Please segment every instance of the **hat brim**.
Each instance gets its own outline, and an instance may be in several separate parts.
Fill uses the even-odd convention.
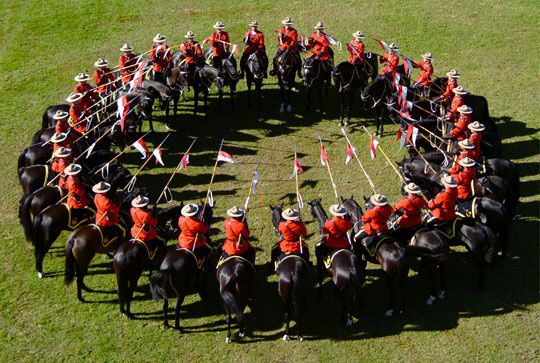
[[[420,194],[422,193],[421,189],[417,189],[417,190],[410,189],[406,186],[405,185],[404,189],[407,193],[414,194]]]
[[[213,28],[217,29],[221,29],[225,28],[225,25],[219,25],[221,26],[214,25]]]
[[[283,219],[288,220],[294,220],[298,218],[300,213],[296,212],[291,216],[286,215],[284,210],[281,215]]]
[[[165,38],[167,37],[159,38],[154,37],[153,40],[153,42],[163,42],[167,39]]]
[[[71,103],[76,102],[82,99],[82,95],[79,95],[81,96],[71,97],[71,96],[67,98],[66,97],[66,102],[67,102]]]
[[[137,208],[141,208],[146,206],[150,203],[149,202],[148,200],[142,201],[144,202],[139,203],[134,200],[132,203],[132,206]]]
[[[485,126],[479,127],[478,128],[470,125],[467,127],[472,131],[477,132],[481,132],[485,131]]]
[[[227,215],[230,217],[236,218],[241,217],[245,214],[243,212],[235,213],[228,211],[227,210]]]
[[[88,76],[80,78],[77,75],[74,79],[75,81],[80,82],[87,81],[90,77]]]
[[[282,24],[286,25],[290,25],[294,24],[294,21],[286,22],[288,21],[282,21]]]
[[[56,113],[53,117],[54,120],[58,120],[63,119],[68,117],[70,115],[66,112],[63,112],[61,115],[63,116],[56,116]]]
[[[93,188],[92,186],[92,191],[97,194],[103,194],[107,192],[111,189],[110,187],[104,188],[106,189],[101,189],[96,186],[94,186]]]
[[[96,62],[95,61],[94,66],[98,68],[102,67],[106,67],[109,63],[110,62],[106,62],[100,63]]]
[[[83,169],[80,167],[76,168],[74,168],[76,169],[72,171],[67,169],[67,167],[64,171],[64,174],[69,175],[67,176],[71,175],[75,175],[79,173]]]
[[[445,74],[450,78],[460,78],[461,76],[462,75],[458,73],[456,74],[452,74],[449,72]]]
[[[131,51],[134,49],[131,47],[127,48],[120,48],[120,51],[124,52]]]
[[[454,188],[458,186],[458,184],[456,183],[447,183],[444,181],[442,181],[442,183],[445,187]]]

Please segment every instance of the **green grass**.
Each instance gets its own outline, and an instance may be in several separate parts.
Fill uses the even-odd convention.
[[[5,361],[35,360],[150,361],[238,360],[242,361],[473,360],[538,360],[539,351],[539,167],[538,73],[538,3],[531,1],[466,1],[441,4],[427,1],[406,2],[344,1],[336,3],[318,2],[274,1],[205,3],[192,1],[142,2],[127,0],[120,2],[76,1],[3,1],[1,8],[0,74],[1,160],[0,226],[2,233],[0,267],[0,360]],[[166,34],[170,45],[181,43],[186,30],[193,30],[200,40],[211,33],[214,21],[224,21],[233,41],[240,42],[250,20],[257,19],[267,38],[269,56],[274,54],[276,44],[273,32],[285,16],[294,17],[298,31],[306,36],[318,19],[326,23],[329,35],[346,41],[357,28],[399,45],[404,53],[417,61],[427,50],[434,54],[435,73],[442,74],[455,67],[464,75],[459,82],[467,89],[488,99],[491,113],[504,137],[504,155],[517,163],[522,176],[522,198],[514,225],[508,258],[487,271],[486,286],[480,293],[475,290],[476,272],[469,256],[462,249],[451,255],[447,299],[428,308],[424,303],[428,291],[426,278],[411,270],[407,295],[408,314],[385,319],[386,287],[378,268],[370,264],[365,291],[367,298],[354,326],[347,329],[337,322],[336,302],[328,279],[322,301],[311,291],[304,343],[281,341],[282,317],[275,276],[257,276],[247,327],[252,334],[240,344],[225,345],[225,325],[215,279],[210,284],[210,299],[204,303],[193,293],[184,302],[181,315],[186,334],[161,329],[161,306],[139,291],[131,309],[141,319],[129,322],[120,316],[115,293],[116,285],[109,258],[97,256],[86,284],[108,293],[85,293],[91,303],[77,304],[74,287],[63,287],[63,245],[67,233],[61,236],[45,260],[45,270],[54,277],[37,280],[31,245],[25,241],[16,215],[20,189],[15,175],[16,158],[41,123],[41,112],[48,105],[62,102],[74,85],[72,79],[79,71],[90,70],[95,59],[106,56],[114,65],[120,53],[116,50],[127,40],[139,51],[147,51],[156,32]],[[294,94],[293,114],[279,114],[279,91],[272,77],[264,88],[264,112],[260,115],[246,109],[245,85],[239,87],[236,110],[231,112],[227,97],[221,113],[212,98],[208,119],[194,120],[190,113],[191,101],[181,104],[181,130],[167,141],[164,155],[167,168],[148,168],[138,183],[151,186],[154,199],[192,138],[199,137],[192,152],[190,168],[176,176],[173,182],[175,200],[193,201],[204,198],[219,141],[225,137],[224,149],[242,163],[219,167],[214,186],[216,204],[213,237],[216,242],[223,238],[222,219],[227,208],[244,203],[255,160],[260,159],[260,183],[249,218],[260,264],[268,260],[270,247],[275,241],[267,205],[278,202],[293,203],[294,180],[290,180],[294,140],[306,172],[300,178],[303,200],[322,197],[325,207],[332,203],[332,192],[326,170],[319,165],[318,131],[325,141],[340,194],[358,198],[371,192],[356,163],[344,166],[345,144],[337,126],[337,92],[333,88],[328,96],[327,117],[320,122],[316,113],[303,114],[304,91]],[[374,162],[369,159],[368,138],[359,126],[362,121],[372,125],[373,114],[358,110],[349,134],[378,189],[394,203],[399,199],[399,181],[380,154]],[[395,139],[394,126],[387,125],[381,145],[393,161],[405,156],[391,142]],[[317,227],[305,210],[310,246],[316,241]],[[134,169],[141,164],[137,155],[129,153],[121,161]],[[159,133],[149,136],[150,144],[157,144],[164,135],[163,124],[159,124]],[[367,49],[381,52],[376,42],[367,40]],[[147,275],[139,279],[143,290],[148,291]],[[346,58],[345,51],[336,53],[336,61]]]

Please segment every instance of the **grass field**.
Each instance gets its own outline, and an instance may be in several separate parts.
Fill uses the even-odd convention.
[[[468,361],[473,360],[538,361],[540,353],[539,324],[539,211],[540,207],[538,85],[539,68],[538,3],[533,1],[391,2],[366,1],[316,2],[283,1],[223,2],[169,1],[33,1],[2,1],[0,14],[3,19],[0,46],[0,131],[2,192],[0,196],[0,360],[5,361],[300,361]],[[89,303],[78,305],[74,287],[63,287],[64,245],[66,234],[60,237],[43,264],[49,277],[37,280],[31,244],[25,241],[16,213],[21,190],[15,174],[17,156],[41,125],[41,113],[47,105],[61,103],[75,85],[73,78],[79,71],[91,71],[97,57],[106,57],[115,65],[121,45],[127,40],[138,52],[147,51],[156,32],[167,35],[169,45],[179,44],[187,30],[193,30],[200,40],[209,35],[216,20],[225,22],[232,40],[239,44],[250,20],[257,19],[267,39],[269,55],[274,55],[276,44],[273,32],[285,16],[292,16],[300,33],[306,35],[320,19],[333,37],[346,40],[358,29],[399,45],[403,53],[417,61],[425,51],[433,52],[435,71],[439,76],[456,67],[463,75],[459,83],[473,93],[485,96],[504,140],[503,154],[517,163],[521,176],[521,203],[513,226],[508,258],[487,271],[485,289],[476,292],[476,269],[463,249],[451,255],[447,298],[428,308],[424,303],[428,292],[426,278],[411,270],[407,298],[409,311],[404,315],[385,319],[386,291],[382,273],[370,264],[365,288],[366,302],[351,329],[340,325],[330,280],[326,280],[322,301],[311,291],[304,342],[281,342],[282,316],[275,276],[262,270],[257,278],[247,323],[249,336],[238,344],[225,345],[225,324],[215,278],[211,278],[209,299],[203,303],[194,293],[185,300],[181,313],[184,335],[162,329],[161,305],[149,300],[147,275],[142,277],[132,308],[138,319],[129,321],[119,315],[112,261],[103,256],[95,258],[86,283],[101,292],[85,293]],[[237,107],[233,112],[226,97],[222,113],[217,110],[215,99],[211,99],[208,119],[191,117],[191,98],[181,105],[180,130],[165,144],[165,168],[149,167],[137,183],[151,187],[154,200],[192,138],[197,137],[188,171],[178,174],[173,181],[175,201],[192,201],[204,198],[220,139],[225,138],[224,149],[242,163],[219,166],[213,190],[216,202],[213,241],[223,239],[222,222],[226,209],[244,203],[254,163],[260,159],[260,181],[249,218],[259,265],[267,261],[271,244],[276,242],[267,205],[273,203],[293,204],[294,180],[288,180],[292,171],[293,145],[295,140],[305,173],[299,176],[304,200],[322,197],[325,207],[333,202],[331,186],[325,169],[320,166],[317,132],[324,138],[340,194],[358,198],[371,192],[356,163],[345,166],[345,143],[337,125],[337,91],[330,89],[325,120],[320,121],[316,112],[304,114],[304,89],[294,94],[292,114],[279,114],[279,89],[271,76],[264,86],[264,112],[260,115],[245,109],[247,94],[242,80],[237,96]],[[371,162],[368,149],[369,139],[359,126],[365,122],[373,129],[373,114],[357,110],[349,134],[376,185],[394,204],[399,198],[399,181],[381,156]],[[396,128],[387,124],[381,145],[393,161],[405,156],[393,144]],[[305,210],[311,248],[317,238],[317,226]],[[134,151],[120,160],[135,169],[141,161]],[[157,133],[149,136],[150,144],[157,144],[166,133],[162,122]],[[381,51],[375,42],[367,39],[367,50]],[[344,50],[336,53],[336,62],[347,58]]]

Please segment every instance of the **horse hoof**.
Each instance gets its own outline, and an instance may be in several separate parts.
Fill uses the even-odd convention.
[[[284,111],[284,104],[281,104],[280,109],[280,111],[278,112],[283,113]]]
[[[41,272],[37,272],[37,276],[39,279],[43,278],[43,273]]]
[[[385,317],[391,317],[393,314],[393,309],[390,309],[385,312]]]
[[[292,110],[292,108],[290,104],[287,106],[287,112],[291,112]]]
[[[438,296],[438,299],[442,299],[441,300],[445,298],[445,291],[441,291]]]
[[[431,306],[433,304],[436,299],[434,296],[428,296],[430,297],[426,300],[426,304],[429,306]]]
[[[298,336],[298,341],[300,342],[304,341],[304,340],[303,336]]]
[[[232,342],[231,338],[230,337],[226,337],[225,343],[226,342],[228,344]]]
[[[349,124],[348,120],[347,122],[346,120],[344,123],[345,126],[348,126]]]
[[[239,338],[244,338],[245,336],[245,332],[239,332],[238,335]]]
[[[338,125],[339,127],[343,127],[344,126],[343,122],[340,121]]]
[[[290,339],[290,338],[286,333],[282,338],[283,341],[289,341]]]
[[[347,327],[351,327],[353,324],[353,322],[351,318],[348,318],[346,324]]]

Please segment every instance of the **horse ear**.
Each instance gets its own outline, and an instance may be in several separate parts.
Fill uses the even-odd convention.
[[[268,205],[269,209],[272,211],[276,208],[271,205]]]
[[[364,202],[368,202],[369,198],[365,196],[363,196],[363,199],[366,201]]]

